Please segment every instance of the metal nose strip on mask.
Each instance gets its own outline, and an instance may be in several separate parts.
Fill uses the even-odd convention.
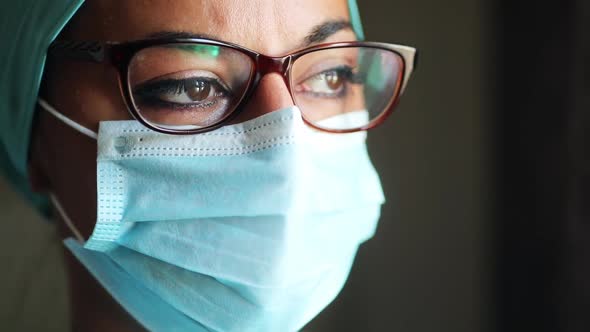
[[[54,108],[42,98],[38,98],[38,103],[43,109],[47,111],[65,124],[69,126],[79,132],[97,141],[98,134],[93,131],[83,126],[71,119],[62,114]]]

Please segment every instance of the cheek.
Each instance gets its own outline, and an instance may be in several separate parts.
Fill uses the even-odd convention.
[[[44,170],[49,186],[48,190],[56,195],[68,215],[72,221],[85,237],[89,236],[94,226],[96,218],[96,142],[61,123],[46,112],[39,115],[39,149],[40,157]],[[63,236],[73,236],[68,230]]]
[[[45,99],[59,111],[76,122],[94,131],[98,131],[98,125],[100,121],[109,120],[126,120],[132,118],[127,110],[118,84],[118,74],[114,67],[105,65],[88,63],[69,62],[59,64],[59,70],[48,70],[46,77],[44,78],[47,92]]]
[[[96,141],[79,133],[44,111],[39,110],[38,129],[41,160],[50,190],[57,196],[72,221],[86,238],[91,234],[96,218]],[[72,62],[60,66],[59,72],[48,70],[45,80],[46,91],[43,97],[60,112],[85,127],[97,132],[101,120],[123,120],[131,118],[124,103],[119,90],[117,72],[112,68],[96,64],[85,64]],[[70,232],[65,230],[64,236],[73,236]]]

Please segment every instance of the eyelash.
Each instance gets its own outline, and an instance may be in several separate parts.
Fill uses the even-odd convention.
[[[140,99],[142,103],[148,103],[151,107],[172,108],[179,110],[189,110],[197,108],[208,108],[214,106],[219,101],[215,100],[198,103],[182,104],[166,101],[159,98],[160,94],[173,93],[178,94],[186,91],[186,86],[198,82],[205,82],[211,85],[216,91],[216,97],[231,97],[231,90],[216,79],[204,77],[199,77],[180,80],[171,79],[167,79],[141,84],[133,91],[134,97]],[[308,78],[304,81],[317,77],[330,72],[335,72],[345,80],[345,83],[358,84],[365,84],[364,80],[361,76],[354,72],[352,67],[343,65],[338,67],[331,68],[316,74]],[[348,92],[349,84],[345,84],[339,93],[334,94],[310,91],[304,92],[312,97],[321,98],[331,98],[336,99],[344,97]]]
[[[321,72],[305,79],[303,82],[318,76],[331,72],[336,72],[339,74],[344,74],[343,78],[344,78],[346,82],[353,84],[364,84],[365,82],[364,78],[359,74],[354,72],[355,68],[345,65],[335,67]],[[347,89],[349,85],[345,85],[341,91],[336,94],[322,93],[310,91],[306,91],[305,93],[313,97],[324,98],[332,98],[336,99],[344,96],[348,93]]]
[[[148,103],[153,107],[170,107],[181,110],[199,108],[206,108],[215,105],[218,101],[213,101],[205,103],[182,104],[165,101],[158,98],[158,95],[166,93],[177,93],[186,92],[186,86],[189,84],[193,84],[196,82],[205,82],[212,85],[218,92],[216,93],[216,97],[231,97],[231,90],[216,79],[204,77],[199,77],[180,80],[170,79],[166,79],[153,82],[149,82],[141,84],[133,90],[133,95],[137,98],[141,98],[141,102]]]

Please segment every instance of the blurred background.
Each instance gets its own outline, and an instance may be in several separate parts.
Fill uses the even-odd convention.
[[[370,149],[387,197],[376,237],[362,246],[347,285],[335,302],[305,328],[309,331],[395,331],[411,332],[434,331],[590,331],[590,114],[590,37],[590,3],[586,0],[478,0],[395,0],[358,0],[367,39],[411,45],[420,49],[419,64],[399,107],[388,123],[370,134]],[[52,227],[39,219],[0,179],[0,261],[1,267],[0,331],[67,331],[67,317],[65,276],[59,254],[60,242]]]

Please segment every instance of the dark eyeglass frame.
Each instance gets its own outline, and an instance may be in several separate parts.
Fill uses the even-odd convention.
[[[264,75],[271,73],[278,73],[282,76],[294,104],[296,105],[291,88],[290,76],[292,64],[303,55],[325,49],[360,47],[380,49],[396,53],[401,59],[403,68],[399,71],[399,75],[393,96],[383,112],[376,118],[363,127],[351,129],[329,129],[318,127],[303,117],[304,123],[318,130],[335,133],[346,133],[372,129],[382,123],[394,110],[414,68],[417,64],[417,50],[411,47],[385,43],[360,41],[325,43],[308,47],[280,56],[268,56],[235,44],[211,39],[191,38],[155,38],[128,42],[71,41],[61,40],[53,41],[48,50],[48,55],[54,57],[75,60],[110,64],[118,70],[118,81],[120,90],[127,108],[133,117],[149,129],[162,133],[179,135],[196,134],[211,131],[223,126],[240,113],[243,105],[250,97]],[[233,110],[215,124],[203,128],[184,130],[173,129],[160,127],[151,123],[143,117],[134,102],[129,81],[129,65],[135,54],[146,48],[172,44],[194,44],[227,47],[240,52],[249,57],[253,64],[247,88]]]

